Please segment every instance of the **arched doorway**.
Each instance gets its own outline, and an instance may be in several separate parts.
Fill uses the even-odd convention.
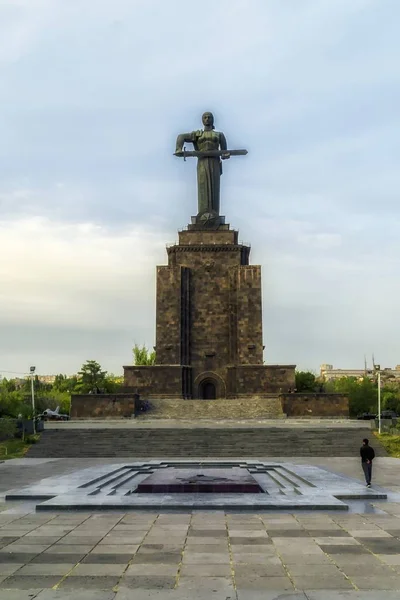
[[[200,399],[219,399],[226,398],[226,387],[225,382],[218,373],[211,371],[204,371],[196,376],[193,382],[193,398]],[[213,384],[208,387],[207,383]]]
[[[216,386],[215,384],[212,380],[208,379],[202,382],[199,387],[199,395],[200,399],[211,400],[216,399]]]

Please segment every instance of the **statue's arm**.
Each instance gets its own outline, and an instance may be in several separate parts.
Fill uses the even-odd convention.
[[[225,135],[221,132],[220,133],[220,148],[222,152],[228,151],[227,150],[227,143]],[[230,154],[228,153],[224,154],[221,156],[222,160],[228,159],[230,158]]]
[[[220,147],[221,151],[226,151],[227,149],[227,143],[225,135],[221,132],[220,133]]]
[[[188,132],[190,133],[185,133],[178,135],[176,142],[176,148],[175,152],[182,152],[183,150],[183,146],[186,141],[186,143],[190,142],[193,143],[194,141],[194,132]]]

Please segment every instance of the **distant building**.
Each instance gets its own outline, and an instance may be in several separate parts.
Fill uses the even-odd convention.
[[[35,374],[35,379],[37,376],[37,380],[41,383],[46,384],[50,384],[50,385],[54,384],[55,380],[57,376],[55,375],[45,375]],[[17,388],[20,388],[31,378],[28,376],[23,378],[18,377],[14,378],[14,381]],[[67,376],[69,377],[73,377],[76,375],[70,375],[72,376]],[[0,378],[1,380],[1,375]]]
[[[345,377],[353,377],[358,378],[369,377],[373,377],[375,372],[374,369],[337,369],[332,366],[334,365],[326,364],[322,364],[320,367],[320,376],[326,381],[338,379]],[[400,365],[396,365],[394,369],[386,367],[381,369],[381,377],[400,379]]]
[[[53,384],[56,378],[56,375],[38,375],[38,381],[40,381],[42,383],[49,384]]]

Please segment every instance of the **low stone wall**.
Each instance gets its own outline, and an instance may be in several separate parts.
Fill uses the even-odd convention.
[[[282,418],[285,414],[289,417],[349,417],[348,397],[340,394],[296,394],[292,393],[278,396],[208,400],[190,400],[159,398],[147,398],[149,409],[145,412],[136,412],[138,418],[207,419],[231,419]],[[135,414],[135,399],[134,394],[100,394],[72,395],[71,400],[71,418],[75,419],[84,418],[132,418]]]
[[[70,415],[72,419],[87,418],[129,418],[133,416],[135,412],[135,400],[133,394],[89,394],[85,395],[71,395],[71,408]]]
[[[349,402],[347,396],[340,394],[312,393],[294,393],[290,394],[280,394],[283,412],[289,417],[334,417],[349,418]]]

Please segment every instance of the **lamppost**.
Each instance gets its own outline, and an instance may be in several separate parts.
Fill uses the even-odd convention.
[[[31,392],[32,408],[33,432],[34,436],[36,434],[35,413],[35,407],[34,386],[34,374],[36,369],[35,365],[30,367],[31,381]]]
[[[377,372],[378,382],[378,429],[379,435],[381,432],[381,380],[380,365],[375,364],[375,371]]]

